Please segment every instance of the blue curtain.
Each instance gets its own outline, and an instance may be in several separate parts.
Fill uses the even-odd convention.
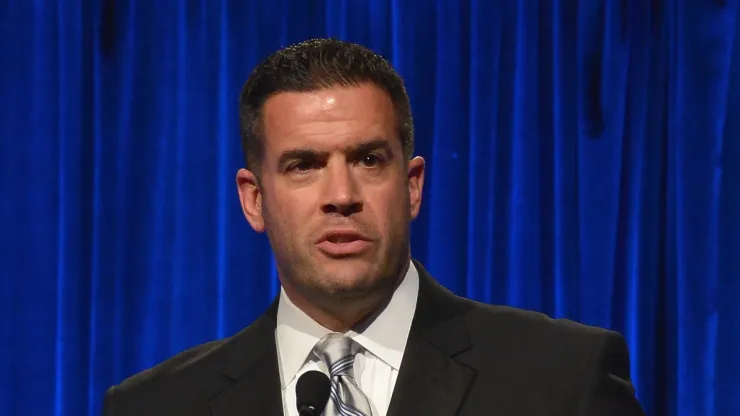
[[[0,0],[0,329],[0,415],[98,415],[105,388],[192,345],[231,334],[250,323],[268,305],[278,288],[268,242],[249,228],[237,202],[234,174],[242,164],[236,110],[238,91],[254,65],[274,49],[313,36],[334,36],[366,44],[389,58],[406,79],[415,115],[417,150],[429,163],[423,211],[413,226],[412,251],[443,284],[459,294],[483,301],[532,309],[618,330],[628,339],[637,394],[650,415],[740,415],[740,55],[737,36],[738,0],[417,0],[348,0],[52,1]]]

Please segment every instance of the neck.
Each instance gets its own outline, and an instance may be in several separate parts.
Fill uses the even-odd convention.
[[[295,304],[300,308],[310,317],[325,328],[335,332],[343,333],[355,327],[373,313],[382,304],[384,299],[375,297],[365,297],[362,302],[357,301],[352,304],[335,305],[331,304],[317,305],[308,303],[304,305]]]
[[[353,328],[370,316],[377,310],[385,306],[393,295],[394,286],[390,291],[386,290],[349,297],[334,297],[330,295],[307,297],[288,285],[283,285],[286,294],[294,304],[308,316],[323,327],[335,332],[343,333]]]
[[[400,275],[392,284],[384,285],[371,291],[342,296],[334,294],[318,293],[306,293],[283,281],[282,286],[286,294],[294,305],[304,312],[309,317],[322,326],[334,332],[343,333],[361,324],[366,324],[371,317],[377,315],[376,312],[385,308],[403,279],[407,271],[408,266],[403,268]]]

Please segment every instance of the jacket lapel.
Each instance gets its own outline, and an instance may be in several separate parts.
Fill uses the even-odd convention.
[[[418,262],[414,261],[420,277],[417,305],[406,348],[387,416],[402,416],[413,414],[432,416],[451,416],[457,413],[476,375],[476,371],[465,363],[462,353],[469,351],[472,347],[464,318],[468,306],[436,282]],[[269,416],[283,416],[283,411],[277,352],[274,335],[278,303],[276,299],[265,314],[252,325],[237,335],[224,347],[228,349],[222,368],[221,382],[210,394],[211,416],[240,416],[244,414],[253,414]]]
[[[246,414],[255,414],[269,416],[283,415],[281,388],[274,332],[276,325],[277,299],[270,307],[267,312],[252,325],[236,336],[228,348],[227,358],[223,364],[222,378],[223,384],[213,392],[210,405],[212,416],[240,416]]]
[[[419,271],[420,281],[416,312],[412,324],[407,345],[390,405],[388,416],[400,416],[414,414],[433,416],[451,416],[456,414],[476,376],[476,371],[464,363],[460,358],[460,354],[472,348],[468,332],[464,320],[464,313],[468,307],[447,290],[434,281],[427,271],[417,262],[413,262]]]

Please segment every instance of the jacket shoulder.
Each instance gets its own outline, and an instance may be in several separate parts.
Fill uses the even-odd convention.
[[[207,361],[209,357],[216,353],[226,344],[227,340],[215,340],[198,345],[185,350],[152,367],[130,376],[111,388],[120,392],[135,389],[143,385],[150,383],[154,383],[161,380],[176,376],[190,368],[198,366]]]
[[[221,375],[233,353],[233,345],[248,328],[239,333],[227,338],[207,342],[187,349],[147,369],[130,376],[119,383],[111,386],[106,390],[103,400],[103,412],[104,416],[137,415],[143,416],[166,413],[187,414],[197,414],[207,410],[207,399],[217,392],[227,379]]]
[[[554,318],[544,313],[504,306],[484,305],[476,302],[466,314],[466,320],[473,345],[483,355],[478,358],[482,362],[497,362],[502,356],[507,358],[498,364],[510,367],[514,370],[536,375],[544,380],[550,377],[554,377],[553,381],[567,379],[576,384],[584,377],[588,377],[605,358],[613,364],[613,371],[619,376],[629,380],[629,357],[626,343],[622,335],[613,330],[581,323],[570,319]],[[492,352],[498,357],[491,357]]]
[[[196,384],[184,382],[188,380],[198,380],[197,374],[209,374],[204,369],[213,368],[228,340],[217,340],[198,345],[185,350],[154,366],[130,376],[119,383],[111,386],[106,390],[103,401],[104,415],[109,416],[125,414],[133,414],[141,411],[140,409],[150,407],[152,403],[164,402],[163,398],[178,395],[182,397],[179,401],[183,406],[187,406],[188,398],[193,399],[204,389]]]
[[[608,341],[623,338],[618,332],[597,326],[589,325],[565,318],[555,318],[543,313],[530,310],[498,305],[488,305],[468,300],[470,304],[467,320],[473,333],[481,332],[500,343],[508,338],[513,343],[520,341],[524,344],[529,344],[534,348],[540,348],[593,349]]]
[[[542,313],[503,306],[493,306],[474,303],[465,316],[473,346],[474,361],[481,371],[483,379],[502,377],[508,381],[511,389],[519,391],[541,391],[544,397],[556,392],[558,397],[576,400],[584,394],[584,389],[590,389],[601,375],[609,374],[627,394],[633,392],[630,374],[630,359],[627,345],[622,335],[615,331],[562,318],[554,318]]]
[[[209,401],[233,383],[237,373],[244,371],[256,360],[260,360],[264,350],[274,343],[275,314],[276,304],[274,301],[268,311],[242,330],[228,337],[196,345],[173,356],[150,368],[135,374],[108,388],[104,397],[103,412],[106,416],[172,414],[188,415],[193,414],[202,414],[208,411]]]

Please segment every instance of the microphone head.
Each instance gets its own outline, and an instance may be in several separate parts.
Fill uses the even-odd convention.
[[[296,403],[299,414],[317,416],[321,415],[325,408],[330,395],[330,381],[327,375],[320,371],[312,370],[301,375],[297,381],[296,388]]]

